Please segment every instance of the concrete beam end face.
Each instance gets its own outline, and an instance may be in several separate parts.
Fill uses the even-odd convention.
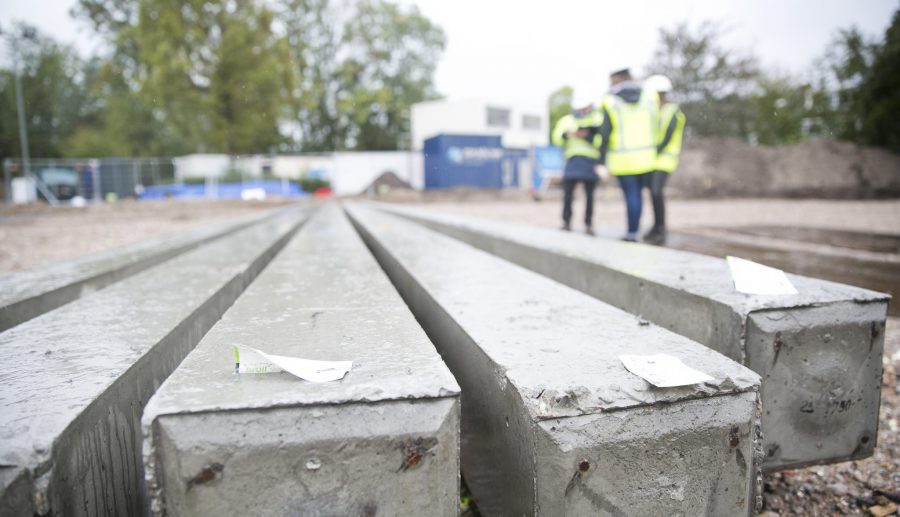
[[[356,404],[160,416],[154,426],[159,458],[178,458],[165,462],[160,477],[168,515],[337,515],[358,516],[391,515],[455,515],[458,502],[459,400],[448,398]]]
[[[755,506],[758,440],[754,416],[757,411],[757,393],[747,392],[701,400],[690,400],[660,407],[643,407],[614,412],[542,421],[537,426],[536,453],[539,514],[545,515],[750,515]]]
[[[887,304],[879,302],[867,303],[845,302],[812,307],[752,312],[748,318],[746,343],[747,365],[762,375],[763,385],[761,391],[764,436],[765,470],[776,470],[869,457],[875,451],[880,403],[884,333]]]

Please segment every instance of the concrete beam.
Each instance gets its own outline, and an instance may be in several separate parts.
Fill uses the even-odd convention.
[[[141,515],[144,505],[140,418],[142,408],[158,386],[288,240],[305,218],[305,211],[294,210],[215,241],[15,327],[0,334],[0,353],[7,366],[0,373],[0,466],[23,469],[31,507],[21,507],[22,477],[2,476],[0,508],[12,508],[8,515]]]
[[[797,275],[788,275],[800,294],[793,296],[761,296],[736,293],[725,260],[657,247],[599,239],[540,228],[436,213],[396,206],[380,205],[384,210],[404,216],[557,281],[701,343],[755,370],[762,378],[762,425],[767,471],[869,457],[874,451],[877,435],[885,322],[889,295]]]
[[[313,217],[158,390],[144,411],[144,453],[154,515],[433,515],[456,516],[458,511],[459,441],[459,387],[430,341],[337,205],[332,203]],[[234,374],[232,344],[250,345],[275,354],[317,359],[352,360],[355,366],[342,380],[320,384],[303,381],[288,374]],[[212,465],[218,473],[202,484],[191,482]]]
[[[400,218],[352,204],[348,209],[355,225],[430,337],[462,387],[462,472],[485,515],[755,515],[758,443],[756,435],[758,375],[716,352],[536,274]],[[714,377],[713,382],[660,390],[623,368],[619,355],[667,353]]]
[[[0,332],[103,288],[108,285],[142,271],[201,245],[271,217],[279,211],[273,210],[260,215],[245,216],[232,221],[210,225],[180,233],[147,240],[118,248],[26,271],[0,274]]]

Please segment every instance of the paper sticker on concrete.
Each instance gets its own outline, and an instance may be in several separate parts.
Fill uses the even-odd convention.
[[[736,257],[729,256],[725,259],[729,267],[736,290],[746,294],[769,295],[789,295],[799,293],[782,270],[781,270]]]
[[[325,382],[338,380],[344,377],[352,368],[352,361],[323,361],[268,354],[252,347],[240,345],[234,345],[235,372],[240,373],[274,373],[284,371],[309,382]]]
[[[660,388],[690,385],[714,380],[711,376],[687,366],[678,358],[665,354],[657,354],[653,355],[623,355],[619,357],[626,369],[632,373],[639,376],[655,386]]]

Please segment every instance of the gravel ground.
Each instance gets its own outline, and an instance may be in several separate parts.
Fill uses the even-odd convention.
[[[142,202],[127,200],[114,203],[93,204],[82,208],[65,207],[53,208],[40,204],[21,206],[0,205],[0,272],[23,270],[128,244],[150,238],[183,231],[189,228],[206,225],[277,206],[281,202],[201,201],[164,201]]]

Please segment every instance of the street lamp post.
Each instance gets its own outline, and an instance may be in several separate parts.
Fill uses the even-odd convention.
[[[30,157],[26,121],[25,108],[21,82],[20,59],[20,50],[18,42],[21,39],[32,41],[36,39],[35,29],[28,27],[22,27],[18,38],[12,33],[7,34],[12,48],[15,81],[15,91],[17,107],[19,132],[23,170],[25,177],[33,181],[36,187],[53,207],[58,204],[58,200],[39,178],[33,176],[30,165]]]
[[[19,68],[18,57],[16,57],[15,64],[15,90],[17,106],[19,132],[23,170],[26,178],[31,178],[31,174],[29,149],[25,117],[25,110],[21,84],[21,76]]]

